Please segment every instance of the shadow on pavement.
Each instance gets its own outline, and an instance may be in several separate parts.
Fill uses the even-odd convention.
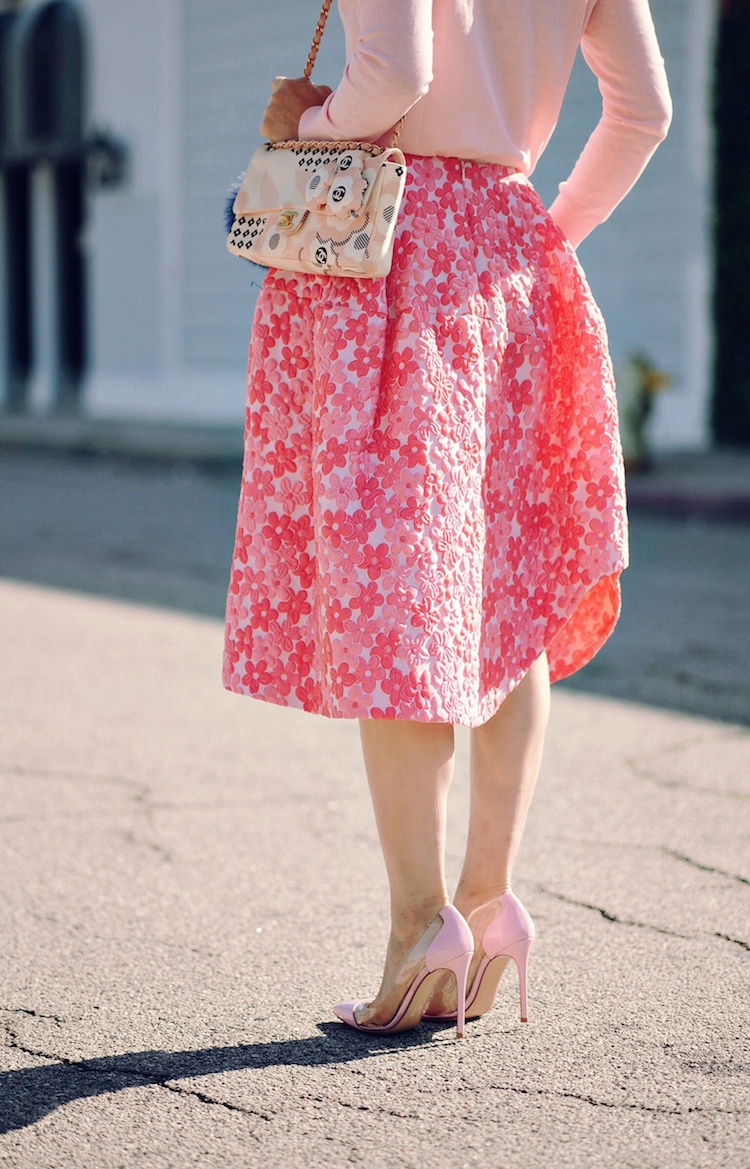
[[[423,1047],[431,1044],[435,1034],[447,1029],[444,1025],[424,1023],[420,1029],[395,1036],[363,1037],[336,1023],[318,1024],[321,1036],[302,1039],[173,1052],[143,1051],[89,1060],[59,1062],[48,1066],[0,1072],[0,1134],[28,1127],[59,1108],[74,1101],[144,1086],[159,1085],[178,1094],[194,1096],[205,1102],[212,1102],[255,1117],[261,1115],[250,1107],[175,1082],[235,1071],[283,1066],[307,1067],[345,1063],[374,1057],[407,1047]],[[36,1051],[38,1058],[56,1058]]]

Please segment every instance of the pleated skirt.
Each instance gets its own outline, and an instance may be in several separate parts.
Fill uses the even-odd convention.
[[[245,456],[226,618],[224,685],[231,691],[333,717],[402,719],[478,725],[488,720],[544,650],[554,682],[587,663],[610,634],[620,611],[619,573],[627,564],[627,520],[615,393],[605,327],[574,251],[551,219],[528,179],[506,167],[444,158],[411,157],[390,276],[374,281],[268,271],[257,302],[248,361]]]

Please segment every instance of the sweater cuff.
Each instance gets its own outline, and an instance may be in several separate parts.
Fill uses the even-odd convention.
[[[310,107],[303,112],[300,118],[298,128],[298,140],[305,141],[326,140],[330,137],[330,133],[326,134],[326,120],[324,116],[325,107],[321,105]]]

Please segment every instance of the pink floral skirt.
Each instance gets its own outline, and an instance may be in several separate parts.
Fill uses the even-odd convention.
[[[526,178],[506,167],[451,159],[412,157],[390,276],[372,281],[268,271],[257,304],[249,351],[245,458],[227,612],[224,684],[232,691],[334,717],[407,719],[477,725],[488,720],[545,649],[554,681],[575,672],[594,655],[615,626],[619,611],[619,574],[628,561],[623,471],[612,372],[604,323],[573,252]]]

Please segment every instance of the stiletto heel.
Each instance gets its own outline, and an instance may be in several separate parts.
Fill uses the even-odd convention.
[[[530,937],[518,941],[507,947],[505,951],[514,960],[517,970],[519,983],[520,1013],[521,1022],[528,1023],[527,988],[529,954],[534,938]]]
[[[514,961],[518,970],[521,1022],[528,1022],[528,1010],[527,991],[529,954],[536,932],[532,919],[520,900],[509,890],[499,898],[495,915],[484,931],[481,942],[482,957],[466,996],[465,1011],[466,1018],[476,1018],[490,1010],[493,1004],[501,976],[510,961]],[[457,1011],[427,1012],[426,1017],[434,1019],[457,1019],[461,1004],[457,1001]]]
[[[337,1017],[356,1030],[369,1033],[389,1034],[417,1027],[442,973],[449,971],[456,977],[457,999],[457,1038],[463,1037],[465,1017],[467,978],[473,952],[473,935],[467,922],[452,905],[446,905],[439,914],[443,924],[427,948],[421,968],[409,984],[391,1021],[386,1024],[359,1023],[357,1013],[369,1004],[362,1002],[346,1002],[333,1007]]]
[[[465,1018],[466,996],[468,976],[472,955],[472,951],[460,956],[451,962],[445,964],[444,969],[453,971],[456,979],[457,997],[457,1038],[463,1038],[465,1033]]]

